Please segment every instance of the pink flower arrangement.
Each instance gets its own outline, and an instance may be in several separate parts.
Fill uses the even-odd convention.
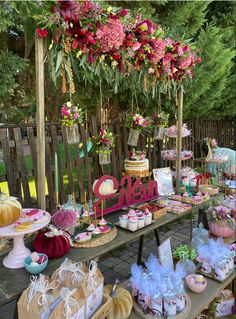
[[[127,127],[140,131],[143,131],[145,129],[149,129],[147,128],[151,127],[152,120],[148,117],[146,117],[146,118],[139,114],[135,114],[131,113],[133,114],[127,116],[126,123]]]
[[[135,151],[135,149],[134,149],[130,151],[129,150],[128,157],[131,160],[144,160],[146,157],[146,152],[144,151]]]
[[[61,108],[61,115],[62,125],[69,126],[75,124],[81,124],[83,123],[84,113],[81,108],[75,107],[77,106],[72,106],[71,102],[68,102],[64,104],[63,105]]]
[[[125,36],[125,34],[123,30],[123,24],[117,19],[112,19],[110,18],[106,24],[102,28],[98,29],[97,33],[96,34],[98,38],[100,41],[101,48],[103,52],[108,52],[114,49],[119,49],[123,43]]]
[[[209,214],[210,212],[210,221],[214,222],[219,224],[226,223],[232,228],[235,229],[235,210],[230,210],[228,207],[220,205],[221,206],[209,207],[207,211]]]
[[[73,0],[65,1],[60,1],[52,7],[52,12],[45,17],[45,25],[51,25],[53,41],[53,45],[64,48],[64,54],[73,54],[82,59],[85,54],[86,56],[85,62],[97,65],[103,63],[107,66],[117,67],[119,71],[127,75],[134,69],[138,71],[144,70],[149,77],[154,76],[159,80],[171,80],[178,81],[187,77],[191,77],[196,63],[200,63],[201,59],[192,52],[190,47],[183,42],[173,40],[169,38],[165,38],[163,31],[160,26],[148,19],[142,19],[141,15],[137,15],[133,18],[126,9],[114,10],[88,0],[78,2]],[[41,36],[47,36],[48,31],[43,28],[36,32]]]

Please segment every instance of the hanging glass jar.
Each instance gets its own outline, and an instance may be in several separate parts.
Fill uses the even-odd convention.
[[[98,152],[99,158],[99,164],[102,165],[106,165],[111,163],[111,159],[110,148],[108,147],[101,147],[99,150],[99,154]]]
[[[138,130],[131,129],[129,135],[128,140],[127,144],[128,142],[128,145],[133,146],[137,146],[140,133]]]
[[[66,131],[68,145],[69,144],[71,145],[76,144],[80,142],[80,137],[79,128],[77,124],[72,125],[66,126]]]
[[[154,131],[154,140],[163,140],[164,136],[164,127],[162,126],[158,126],[160,127],[155,126]]]

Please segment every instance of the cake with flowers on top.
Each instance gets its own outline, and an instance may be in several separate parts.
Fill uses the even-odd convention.
[[[146,157],[146,153],[143,151],[137,151],[133,150],[129,152],[129,158],[125,160],[124,166],[125,170],[125,174],[129,175],[136,174],[148,174],[149,172],[149,161]]]

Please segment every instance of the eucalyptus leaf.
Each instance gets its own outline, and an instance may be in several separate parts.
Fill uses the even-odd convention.
[[[58,51],[57,53],[57,57],[56,66],[55,72],[57,72],[61,66],[62,62],[62,51]]]

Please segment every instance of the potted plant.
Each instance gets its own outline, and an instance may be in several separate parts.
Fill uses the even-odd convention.
[[[81,108],[79,108],[76,106],[72,106],[72,102],[67,102],[62,105],[61,110],[61,116],[62,126],[64,126],[66,131],[66,135],[68,144],[75,144],[80,142],[80,137],[78,124],[82,124],[83,123],[84,113]]]
[[[130,127],[130,131],[128,141],[128,145],[133,146],[137,146],[138,140],[140,133],[151,126],[151,119],[147,117],[143,117],[143,116],[137,113],[136,114],[132,113],[133,114],[128,115],[126,120],[126,124],[129,129]]]
[[[207,212],[210,213],[209,223],[209,227],[212,234],[218,237],[230,237],[234,235],[235,231],[235,210],[231,210],[231,209],[225,206],[218,206],[212,207],[212,206],[208,208]]]
[[[110,155],[112,152],[112,147],[116,146],[115,145],[114,141],[115,139],[113,134],[109,129],[101,128],[98,137],[94,137],[95,152],[98,154],[99,158],[99,163],[102,165],[110,164],[111,160]]]
[[[162,112],[158,113],[160,114],[154,113],[153,117],[154,133],[154,139],[157,140],[162,140],[164,136],[164,128],[167,126],[168,122],[169,114]]]

